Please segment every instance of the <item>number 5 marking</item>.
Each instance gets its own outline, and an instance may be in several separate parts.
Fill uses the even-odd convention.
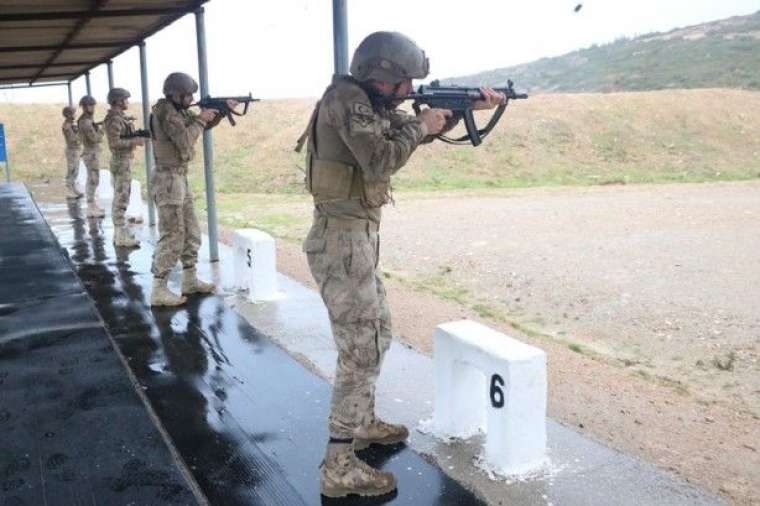
[[[252,251],[249,247],[247,250],[247,264],[250,269],[252,266]]]
[[[505,403],[504,392],[500,387],[504,387],[505,383],[502,377],[497,374],[493,374],[491,378],[490,389],[490,395],[491,405],[495,408],[499,409],[503,407]]]

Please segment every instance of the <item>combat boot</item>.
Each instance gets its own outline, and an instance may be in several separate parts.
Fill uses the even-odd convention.
[[[94,202],[89,202],[87,209],[87,218],[99,218],[105,216],[105,211],[101,208]]]
[[[171,291],[169,289],[167,285],[167,278],[160,278],[154,277],[153,279],[151,299],[151,306],[178,306],[183,304],[186,302],[186,298],[175,294]]]
[[[215,289],[215,285],[212,283],[207,283],[202,281],[197,278],[197,273],[195,267],[183,269],[182,278],[182,294],[185,295],[197,293],[213,293]]]
[[[116,227],[114,230],[114,236],[113,241],[115,246],[120,247],[139,247],[140,241],[135,238],[129,231],[126,227]]]
[[[361,460],[357,458],[350,442],[342,443],[328,443],[325,459],[320,466],[320,487],[322,495],[333,498],[344,497],[350,494],[355,494],[361,496],[379,496],[391,493],[396,490],[396,480],[392,473],[381,471],[370,466]]]
[[[354,445],[354,450],[361,450],[366,448],[373,444],[391,445],[405,441],[409,435],[409,431],[404,425],[387,423],[375,417],[372,422],[366,427],[362,427],[355,432]]]

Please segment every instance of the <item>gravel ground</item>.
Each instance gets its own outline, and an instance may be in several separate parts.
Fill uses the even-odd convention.
[[[433,199],[402,199],[386,214],[383,229],[383,267],[417,279],[445,281],[468,290],[467,298],[497,310],[509,320],[541,333],[576,343],[601,355],[618,358],[644,375],[666,378],[706,400],[727,401],[760,417],[760,183],[680,185],[515,191],[472,197],[449,196]]]

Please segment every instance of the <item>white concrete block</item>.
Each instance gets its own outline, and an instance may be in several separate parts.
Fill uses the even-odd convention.
[[[268,233],[255,229],[236,229],[233,234],[233,243],[236,285],[240,288],[248,290],[248,299],[253,302],[272,300],[280,298],[277,288],[276,251],[275,241]]]
[[[539,469],[546,463],[546,404],[547,400],[546,355],[542,350],[525,344],[481,324],[467,320],[438,325],[434,334],[435,397],[433,423],[434,431],[440,436],[467,438],[482,430],[486,437],[484,460],[489,467],[499,474],[507,475],[522,474]]]
[[[143,212],[144,208],[141,191],[141,183],[136,180],[132,180],[130,190],[130,198],[126,214],[128,220],[139,223],[143,222]]]

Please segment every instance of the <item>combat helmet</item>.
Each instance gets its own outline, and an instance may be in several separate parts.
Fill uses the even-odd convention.
[[[67,106],[63,108],[62,113],[64,117],[74,117],[76,113],[76,108],[71,106]]]
[[[190,75],[180,72],[173,72],[166,77],[163,86],[163,92],[165,96],[192,94],[197,92],[198,88],[198,84]]]
[[[429,61],[424,52],[415,42],[401,33],[380,31],[368,35],[359,45],[355,51],[351,63],[350,74],[360,81],[372,79],[393,84],[397,84],[406,79],[423,79],[429,74]]]
[[[107,98],[107,102],[112,105],[118,100],[128,98],[132,96],[129,91],[123,88],[112,88],[108,93]]]
[[[92,106],[96,105],[96,101],[93,97],[89,95],[85,95],[80,99],[79,104],[81,106]]]

